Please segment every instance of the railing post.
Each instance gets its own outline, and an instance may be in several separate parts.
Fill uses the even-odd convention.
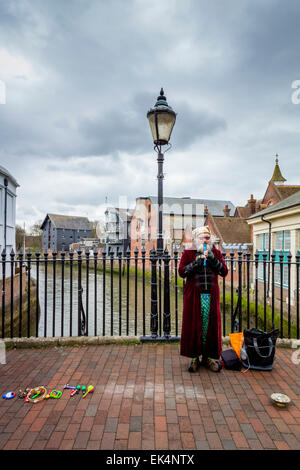
[[[154,249],[150,252],[151,270],[151,315],[150,324],[151,336],[153,340],[156,340],[158,336],[158,322],[157,299],[157,273],[156,269],[157,261],[157,255]]]
[[[18,254],[19,266],[19,275],[20,273],[19,282],[19,287],[20,291],[19,296],[19,337],[22,337],[22,327],[23,329],[22,320],[22,314],[23,302],[22,298],[23,284],[23,251],[24,250],[20,249]]]
[[[6,265],[6,248],[4,248],[1,254],[2,260],[2,306],[2,338],[6,337],[5,336],[5,279],[6,275],[5,271]]]
[[[271,298],[272,306],[272,329],[274,329],[274,322],[275,306],[274,301],[275,303],[275,255],[276,257],[274,250],[271,255],[271,264],[272,282],[272,294]]]
[[[145,342],[150,341],[154,342],[158,340],[158,322],[157,299],[157,266],[156,268],[157,260],[157,254],[154,248],[150,251],[151,273],[151,307],[150,322],[150,326],[151,336],[142,336],[140,341]]]
[[[134,251],[135,270],[135,304],[134,313],[135,317],[134,324],[134,333],[136,337],[137,335],[137,277],[138,261],[138,257],[139,251],[137,247],[136,247]]]
[[[12,339],[13,337],[13,305],[14,293],[13,295],[14,289],[14,275],[15,271],[14,267],[15,259],[15,253],[13,249],[13,247],[10,254],[11,264],[11,283],[10,302],[10,323],[11,321],[10,328],[10,335]]]
[[[242,251],[238,251],[238,318],[239,316],[238,325],[238,331],[242,331],[242,283]]]
[[[142,291],[142,314],[143,318],[142,322],[143,324],[142,326],[143,336],[145,336],[145,328],[146,330],[145,323],[145,259],[146,251],[145,246],[143,246],[141,251],[142,259],[142,280],[143,284]]]
[[[98,258],[97,260],[98,253],[97,248],[94,248],[93,252],[94,266],[94,335],[97,336],[97,264]]]
[[[102,335],[105,336],[106,332],[106,301],[105,297],[106,293],[106,250],[105,245],[102,251],[102,257],[103,271],[102,269],[103,277],[103,284],[102,289],[103,287],[102,300]]]
[[[290,251],[289,252],[287,256],[288,262],[288,337],[290,340],[291,336],[291,284],[291,263],[292,255]]]
[[[176,245],[174,251],[174,256],[175,284],[175,335],[178,336],[178,270],[178,250]]]
[[[119,283],[119,336],[123,335],[122,334],[122,279],[121,275],[122,269],[122,249],[121,251],[117,246],[118,267]]]
[[[56,258],[57,254],[56,250],[54,250],[52,251],[53,263],[53,298],[52,321],[52,325],[53,329],[52,333],[52,337],[55,337],[56,317]]]
[[[73,334],[73,263],[74,253],[72,249],[72,247],[69,251],[70,271],[70,316],[69,333],[71,337]]]
[[[61,269],[61,337],[63,337],[64,333],[64,271],[65,253],[64,248],[62,248],[61,255],[61,262],[62,260]]]
[[[126,309],[126,334],[128,337],[129,333],[129,296],[130,282],[129,284],[130,269],[131,251],[128,244],[128,246],[126,252],[126,274],[127,290]]]
[[[109,246],[108,250],[108,254],[110,258],[110,335],[113,336],[113,296],[114,292],[113,283],[113,277],[114,257],[114,252],[111,246]]]
[[[86,323],[85,335],[87,335],[88,337],[89,319],[89,267],[90,255],[90,251],[89,247],[86,247],[85,252],[86,272],[86,309],[85,313]]]
[[[232,250],[230,253],[230,268],[231,280],[230,278],[231,286],[231,332],[234,332],[234,309],[233,307],[234,303],[233,284],[233,275],[234,257],[234,253]]]
[[[297,339],[299,339],[299,292],[300,286],[299,277],[300,259],[300,254],[298,253],[297,252],[296,259],[296,294],[295,292],[296,298],[296,315],[297,333]]]
[[[267,274],[266,267],[267,257],[268,253],[267,252],[263,252],[263,274],[264,292],[264,330],[266,331],[267,326],[266,325],[266,311],[267,301],[266,303],[267,297],[267,282],[269,283],[269,278],[267,281],[266,277],[266,272]]]
[[[82,297],[82,293],[81,276],[82,260],[81,256],[82,252],[80,248],[77,251],[78,274],[78,336],[82,336],[82,326],[81,315]]]
[[[283,338],[283,261],[284,255],[282,251],[281,250],[279,254],[280,270],[280,337]]]
[[[247,277],[247,327],[249,330],[250,326],[250,284],[250,258],[251,254],[249,250],[249,248],[246,254],[247,270],[246,269],[247,275],[246,273]]]
[[[255,256],[255,328],[259,327],[258,326],[258,271],[259,255],[258,251],[256,251]]]
[[[30,337],[30,326],[31,320],[30,316],[31,310],[31,264],[31,259],[32,253],[31,255],[30,249],[28,249],[27,256],[27,289],[28,287],[27,294],[27,337]]]
[[[43,254],[44,256],[44,302],[44,337],[48,336],[47,335],[47,320],[48,322],[47,315],[47,285],[48,265],[48,252],[46,249]]]

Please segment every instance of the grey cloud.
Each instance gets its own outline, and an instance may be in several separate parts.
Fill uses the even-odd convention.
[[[220,180],[208,174],[203,189],[180,173],[180,184],[171,184],[172,160],[166,161],[165,193],[176,195],[179,187],[183,194],[213,198],[216,192],[222,191],[218,198],[242,198],[232,202],[241,203],[252,192],[260,193],[273,168],[273,155],[278,152],[282,159],[282,171],[285,176],[296,175],[299,142],[298,123],[300,107],[291,104],[291,81],[300,79],[298,57],[300,4],[294,0],[284,3],[278,0],[233,0],[229,2],[196,0],[153,2],[115,0],[111,2],[104,1],[72,0],[65,2],[57,0],[8,1],[0,3],[0,45],[13,56],[22,57],[30,63],[40,79],[35,83],[21,73],[14,73],[7,85],[7,104],[0,107],[0,160],[20,182],[19,194],[27,208],[35,205],[45,211],[48,202],[67,212],[72,205],[89,204],[94,207],[98,199],[101,203],[107,195],[116,201],[118,194],[127,193],[132,201],[145,192],[154,194],[156,187],[156,162],[154,157],[152,167],[147,160],[154,147],[145,113],[154,105],[159,89],[163,85],[169,103],[178,114],[172,138],[174,160],[180,165],[185,156],[202,155],[214,158],[228,184],[220,190]],[[40,168],[40,182],[49,180],[48,193],[40,202],[28,183],[30,179],[29,164]],[[88,176],[98,174],[102,185],[89,195]],[[57,171],[65,176],[65,195],[60,195],[55,185]],[[206,170],[207,159],[193,159],[195,176]],[[82,192],[69,182],[81,176]],[[222,155],[233,156],[225,168],[222,164]],[[129,155],[126,164],[122,160],[122,152]],[[97,161],[88,157],[98,155]]]

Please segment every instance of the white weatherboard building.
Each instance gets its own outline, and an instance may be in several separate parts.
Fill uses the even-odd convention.
[[[1,254],[6,244],[6,252],[8,256],[13,248],[15,252],[15,231],[16,209],[16,190],[19,185],[15,179],[5,168],[0,165],[0,254]]]

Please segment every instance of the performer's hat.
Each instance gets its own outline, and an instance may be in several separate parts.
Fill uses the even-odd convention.
[[[211,234],[210,230],[208,226],[202,226],[195,228],[192,232],[192,234],[194,237],[199,235],[200,234],[204,233],[208,233],[210,236]]]

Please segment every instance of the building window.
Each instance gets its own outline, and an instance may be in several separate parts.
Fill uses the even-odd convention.
[[[275,248],[274,252],[275,256],[274,277],[275,284],[280,286],[281,282],[281,277],[280,273],[281,269],[279,262],[280,262],[280,253],[284,254],[283,255],[283,263],[286,263],[287,263],[288,259],[288,255],[291,247],[291,242],[290,231],[281,231],[275,233]],[[283,264],[283,287],[288,287],[288,264]]]
[[[269,259],[269,234],[267,233],[262,233],[264,234],[259,234],[257,237],[257,244],[258,258],[259,262],[258,263],[258,279],[264,281],[264,262],[263,264],[264,257],[264,253],[267,253],[266,261],[270,260]],[[266,262],[265,266],[265,268],[266,282],[268,278],[268,264]]]

